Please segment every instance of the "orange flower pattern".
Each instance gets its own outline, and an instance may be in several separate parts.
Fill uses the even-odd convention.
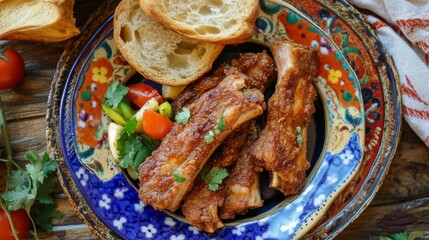
[[[89,68],[84,74],[84,79],[81,87],[78,92],[78,98],[76,102],[77,128],[78,128],[77,135],[77,140],[81,143],[96,148],[101,146],[106,137],[104,133],[99,131],[99,125],[101,121],[102,113],[101,103],[107,90],[113,74],[113,67],[111,63],[108,59],[103,57],[89,63]]]

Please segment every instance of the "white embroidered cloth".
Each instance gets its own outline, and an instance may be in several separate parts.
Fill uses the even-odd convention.
[[[429,147],[429,0],[350,0],[348,1],[356,7],[370,11],[372,14],[367,16],[368,21],[375,29],[378,36],[383,43],[393,59],[398,72],[401,83],[402,99],[402,108],[404,117],[410,126],[425,143]]]

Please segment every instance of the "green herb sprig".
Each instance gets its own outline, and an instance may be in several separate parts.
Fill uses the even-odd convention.
[[[32,233],[37,240],[38,238],[37,229],[36,224],[49,233],[52,232],[52,219],[61,217],[64,215],[56,209],[56,205],[51,195],[55,186],[55,174],[58,164],[55,160],[50,159],[46,152],[41,158],[35,151],[30,151],[25,154],[25,158],[28,162],[24,169],[13,160],[12,149],[3,107],[1,99],[0,100],[0,121],[7,158],[0,161],[5,162],[7,168],[6,187],[6,191],[0,195],[0,206],[8,218],[15,239],[19,239],[10,215],[10,211],[24,209],[29,217],[33,227]],[[31,209],[35,204],[38,208]]]

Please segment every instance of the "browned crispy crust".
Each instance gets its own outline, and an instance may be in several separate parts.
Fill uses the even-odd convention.
[[[79,30],[75,25],[75,21],[76,21],[73,17],[73,10],[74,0],[66,0],[54,1],[50,0],[46,2],[50,2],[59,12],[60,17],[56,21],[51,24],[44,26],[36,26],[21,28],[14,29],[6,32],[0,32],[0,40],[17,40],[24,41],[47,42],[57,42],[65,40],[77,35],[81,32]],[[7,1],[0,1],[0,5],[1,3]],[[0,12],[1,15],[1,9]]]
[[[191,191],[187,194],[181,209],[183,213],[187,220],[191,222],[192,225],[207,232],[212,233],[218,229],[223,227],[224,225],[219,217],[218,212],[219,208],[223,205],[225,193],[224,192],[224,188],[222,184],[219,185],[219,189],[216,191],[212,191],[208,188],[208,184],[198,177],[195,181]]]
[[[245,214],[249,209],[261,207],[263,203],[260,192],[259,179],[259,173],[254,163],[255,159],[249,154],[249,149],[258,136],[258,131],[256,127],[256,121],[250,120],[247,133],[248,131],[246,142],[240,153],[240,154],[237,160],[229,171],[229,175],[224,184],[225,199],[219,213],[221,219],[233,219],[238,214]]]
[[[316,92],[312,84],[312,82],[316,75],[318,67],[317,54],[314,50],[292,42],[286,41],[280,41],[273,44],[271,50],[274,56],[278,70],[278,79],[275,92],[269,100],[267,114],[267,123],[261,134],[261,137],[256,141],[251,150],[251,154],[260,161],[265,168],[271,171],[271,179],[270,186],[281,191],[286,195],[293,194],[300,191],[305,181],[306,176],[305,172],[310,165],[306,157],[306,150],[307,128],[311,116],[314,112],[315,108],[313,103],[316,97]],[[298,140],[298,128],[302,128],[302,145]]]
[[[231,64],[224,64],[217,68],[211,75],[203,77],[187,86],[173,102],[173,110],[176,112],[180,112],[183,107],[191,104],[195,100],[199,98],[202,94],[217,86],[228,74],[229,69],[236,69],[247,76],[246,83],[246,88],[254,88],[264,92],[269,85],[275,80],[276,67],[273,59],[268,55],[266,51],[259,53],[242,53],[239,58],[231,61]]]
[[[255,119],[245,123],[231,133],[215,151],[206,164],[207,168],[215,167],[229,168],[231,164],[236,165],[229,171],[232,178],[228,183],[221,183],[218,191],[213,191],[209,190],[208,185],[198,177],[192,189],[186,196],[182,207],[182,211],[187,220],[193,225],[207,232],[212,232],[224,226],[219,216],[221,210],[224,202],[225,193],[224,188],[228,189],[228,193],[227,197],[228,203],[226,207],[223,211],[224,218],[230,218],[236,214],[243,214],[250,208],[258,207],[262,205],[258,179],[258,174],[255,172],[254,165],[247,160],[252,157],[248,154],[248,150],[243,150],[244,144],[250,145],[249,140],[247,138],[248,134],[252,134],[252,143],[256,138],[256,134]],[[181,93],[175,103],[176,107],[183,106],[192,102],[205,92],[217,85],[221,77],[232,71],[237,70],[248,76],[246,80],[246,88],[255,88],[263,92],[271,83],[274,80],[276,72],[273,59],[265,52],[259,53],[247,53],[241,54],[239,58],[232,61],[230,65],[224,64],[220,67],[211,75],[201,79],[187,87],[185,91]],[[241,185],[236,185],[239,180],[247,180]],[[237,159],[241,159],[239,163],[234,164]]]
[[[168,209],[174,211],[178,209],[182,200],[187,192],[191,189],[193,182],[211,154],[232,131],[245,122],[262,114],[263,110],[262,106],[264,97],[260,91],[253,89],[245,89],[245,76],[237,71],[227,77],[215,88],[207,92],[190,106],[191,117],[186,125],[176,124],[168,135],[163,140],[160,147],[151,154],[139,168],[140,180],[139,197],[145,204],[149,204],[158,210]],[[209,132],[215,130],[222,115],[226,122],[226,129],[214,138],[213,142],[207,142],[203,139]],[[174,182],[173,172],[176,172],[186,179],[183,183]]]

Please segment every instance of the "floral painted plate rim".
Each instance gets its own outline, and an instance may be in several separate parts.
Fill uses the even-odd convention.
[[[84,207],[79,205],[74,207],[77,209],[81,209],[77,212],[83,216],[84,220],[92,227],[95,233],[99,234],[100,237],[109,238],[116,235],[109,232],[111,231],[105,230],[106,227],[103,222],[98,219],[91,210],[91,207]],[[75,187],[73,181],[70,176],[66,177],[60,174],[60,179],[65,190],[69,187]],[[54,86],[57,84],[54,81],[53,85],[53,89],[50,96],[50,101],[51,103],[53,98],[57,100],[62,91],[58,92],[58,85],[57,87],[57,91],[54,91]],[[51,143],[48,145],[52,146],[59,147],[57,140],[48,130],[48,140]],[[86,201],[80,196],[76,196],[68,195],[72,203],[73,204],[77,202]],[[48,123],[49,129],[54,129],[55,121],[50,120]],[[61,156],[57,149],[51,149],[51,153],[57,156]],[[61,62],[65,65],[74,63],[67,62],[68,59],[63,57]],[[55,108],[53,107],[48,110],[48,116],[56,116],[52,114]],[[67,167],[62,163],[62,168],[61,172],[67,171]],[[60,71],[56,73],[54,80],[60,77],[61,73]],[[111,6],[109,7],[113,7],[115,5],[110,2]],[[98,23],[100,24],[103,22],[99,19]],[[83,171],[82,176],[85,177],[85,173]],[[60,85],[64,85],[64,83],[59,83]],[[79,50],[74,49],[75,52]],[[170,224],[176,224],[171,222],[170,222]],[[51,145],[53,142],[55,145]],[[261,229],[261,226],[257,227]],[[107,17],[109,15],[106,13]],[[69,65],[65,67],[70,67]]]

